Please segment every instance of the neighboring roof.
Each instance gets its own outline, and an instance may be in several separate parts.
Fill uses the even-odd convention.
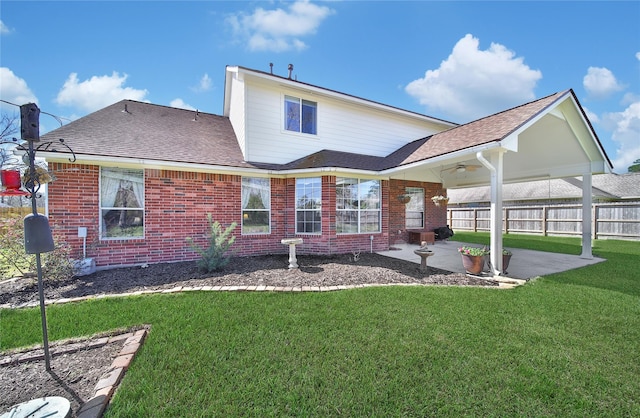
[[[80,157],[89,158],[93,156],[153,160],[157,161],[254,168],[252,164],[245,162],[229,119],[222,116],[128,100],[124,100],[83,117],[42,136],[41,142],[56,141],[60,138],[64,138],[66,144]]]
[[[571,90],[566,90],[504,111],[418,140],[406,145],[387,157],[386,168],[408,164],[480,145],[503,140],[510,134],[539,114]]]
[[[503,185],[503,200],[508,201],[543,200],[572,199],[582,199],[582,180],[579,176],[569,178],[544,180],[507,184]],[[592,196],[599,199],[623,200],[640,199],[640,173],[629,173],[627,174],[601,174],[592,176]],[[490,186],[483,186],[479,187],[455,189],[448,190],[448,195],[450,199],[450,204],[491,202]]]

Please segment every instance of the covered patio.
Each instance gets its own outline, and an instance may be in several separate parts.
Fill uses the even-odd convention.
[[[491,185],[491,237],[490,241],[492,273],[497,276],[502,273],[502,252],[503,216],[502,185],[508,183],[575,176],[581,176],[583,181],[582,220],[582,253],[580,257],[588,260],[592,259],[591,238],[592,221],[591,216],[591,175],[612,171],[612,165],[575,95],[572,90],[566,90],[523,105],[413,142],[387,157],[391,165],[383,172],[393,179],[415,180],[441,183],[444,189],[485,185]]]

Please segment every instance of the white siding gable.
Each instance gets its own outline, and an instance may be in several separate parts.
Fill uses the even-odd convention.
[[[438,123],[428,117],[373,103],[363,104],[364,100],[315,88],[308,88],[304,85],[268,77],[259,77],[244,73],[243,82],[234,79],[231,90],[243,90],[241,95],[238,91],[233,91],[229,97],[231,108],[242,105],[237,97],[242,95],[244,99],[244,113],[241,118],[239,110],[230,109],[229,116],[247,161],[282,164],[295,160],[324,149],[378,156],[385,156],[412,141],[452,127],[444,122]],[[317,103],[317,136],[284,130],[284,95],[292,96]]]

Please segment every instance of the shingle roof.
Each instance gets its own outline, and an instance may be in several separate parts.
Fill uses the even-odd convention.
[[[568,92],[564,91],[522,105],[433,135],[413,142],[401,148],[388,156],[385,164],[387,168],[408,164],[480,145],[502,140],[511,133],[530,120]]]
[[[244,168],[254,168],[276,170],[309,169],[331,167],[379,171],[424,160],[456,151],[503,139],[563,96],[567,92],[561,92],[412,142],[385,157],[329,150],[322,150],[286,164],[272,164],[244,161],[235,133],[228,117],[185,110],[129,100],[124,100],[90,114],[43,136],[42,141],[52,141],[62,137],[77,155],[154,160],[161,162],[189,163]]]
[[[85,116],[41,137],[43,142],[64,138],[65,142],[79,156],[98,156],[130,158],[185,163],[205,164],[238,167],[255,167],[244,160],[231,124],[228,118],[211,114],[192,111],[127,100],[124,100]]]
[[[503,185],[503,200],[508,201],[558,199],[578,199],[582,197],[582,178],[568,178],[544,180],[507,184]],[[592,193],[594,197],[601,199],[640,199],[640,173],[619,174],[601,174],[592,176]],[[470,188],[450,189],[448,193],[451,204],[460,203],[490,202],[490,185]]]

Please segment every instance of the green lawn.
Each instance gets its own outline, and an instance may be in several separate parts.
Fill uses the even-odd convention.
[[[48,307],[49,337],[53,340],[146,323],[153,325],[149,335],[112,402],[107,417],[156,416],[514,416],[640,416],[640,296],[640,242],[596,241],[593,252],[609,261],[580,269],[545,277],[512,290],[435,287],[370,288],[324,293],[228,293],[204,292],[111,299]],[[38,309],[0,311],[1,349],[37,343],[42,338]],[[573,238],[548,238],[506,235],[504,245],[580,254],[580,240]],[[489,243],[487,234],[456,233],[455,238],[468,242]]]

